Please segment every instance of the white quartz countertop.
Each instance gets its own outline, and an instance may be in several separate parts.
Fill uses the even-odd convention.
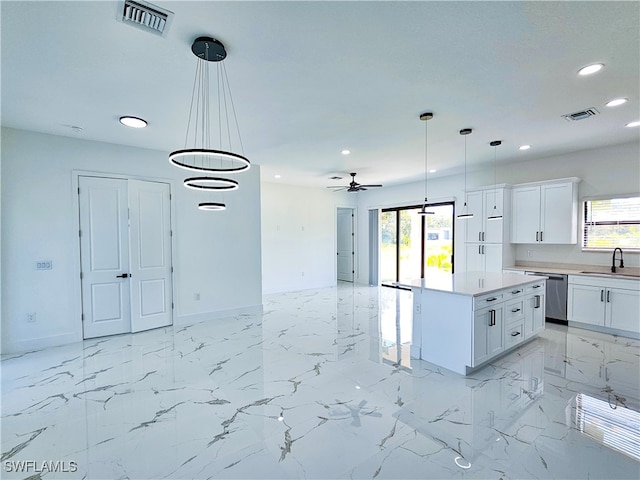
[[[397,285],[408,287],[413,289],[418,288],[470,296],[477,296],[501,290],[537,282],[547,278],[543,276],[525,275],[513,273],[469,272],[451,274],[445,273],[430,274],[427,278],[421,279],[415,279],[408,283],[400,283]]]
[[[504,268],[504,270],[541,273],[575,275],[598,276],[603,276],[613,278],[636,280],[640,280],[640,268],[636,267],[618,268],[615,274],[610,271],[611,267],[607,266],[581,265],[566,265],[560,264],[556,265],[550,264],[544,265],[518,265]]]

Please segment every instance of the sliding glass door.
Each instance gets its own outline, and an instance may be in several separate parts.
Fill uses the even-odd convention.
[[[396,282],[407,283],[412,280],[423,277],[431,271],[453,272],[453,229],[454,207],[452,202],[431,204],[428,209],[435,214],[423,216],[418,214],[422,206],[409,206],[383,210],[380,217],[381,239],[380,266],[381,284],[391,286]]]

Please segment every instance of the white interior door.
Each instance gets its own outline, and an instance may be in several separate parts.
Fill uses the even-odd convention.
[[[135,332],[170,325],[172,320],[171,309],[171,228],[170,205],[170,184],[163,183],[129,180],[130,231],[131,299],[131,331]]]
[[[338,208],[337,219],[337,279],[343,281],[354,282],[354,220],[353,209],[347,208]]]
[[[128,205],[127,180],[91,177],[79,177],[79,183],[81,244],[82,304],[84,338],[89,338],[130,332],[130,308],[129,279],[122,276],[129,273],[129,256],[127,211]]]
[[[135,180],[79,176],[79,204],[80,210],[83,334],[87,338],[140,331],[170,325],[172,320],[170,184]]]

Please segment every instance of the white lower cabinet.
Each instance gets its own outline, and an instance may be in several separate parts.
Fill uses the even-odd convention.
[[[545,292],[546,286],[545,282],[540,282],[526,287],[524,303],[524,331],[525,339],[538,333],[544,329],[545,319]]]
[[[498,354],[504,350],[503,323],[504,304],[500,303],[499,304],[481,309],[474,312],[474,354],[473,358],[474,362],[473,366],[477,366],[486,360]]]
[[[628,332],[634,336],[640,335],[640,281],[626,279],[569,275],[567,315],[568,321],[578,323],[582,326],[593,326],[602,329],[612,329],[623,332]]]

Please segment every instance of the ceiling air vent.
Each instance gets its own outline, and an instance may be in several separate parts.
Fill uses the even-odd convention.
[[[146,2],[139,0],[124,0],[119,3],[118,20],[146,31],[166,38],[169,26],[173,17],[173,12],[161,8]]]
[[[592,107],[581,111],[569,114],[562,115],[563,118],[568,121],[574,121],[581,120],[597,115],[599,112],[594,108]]]

